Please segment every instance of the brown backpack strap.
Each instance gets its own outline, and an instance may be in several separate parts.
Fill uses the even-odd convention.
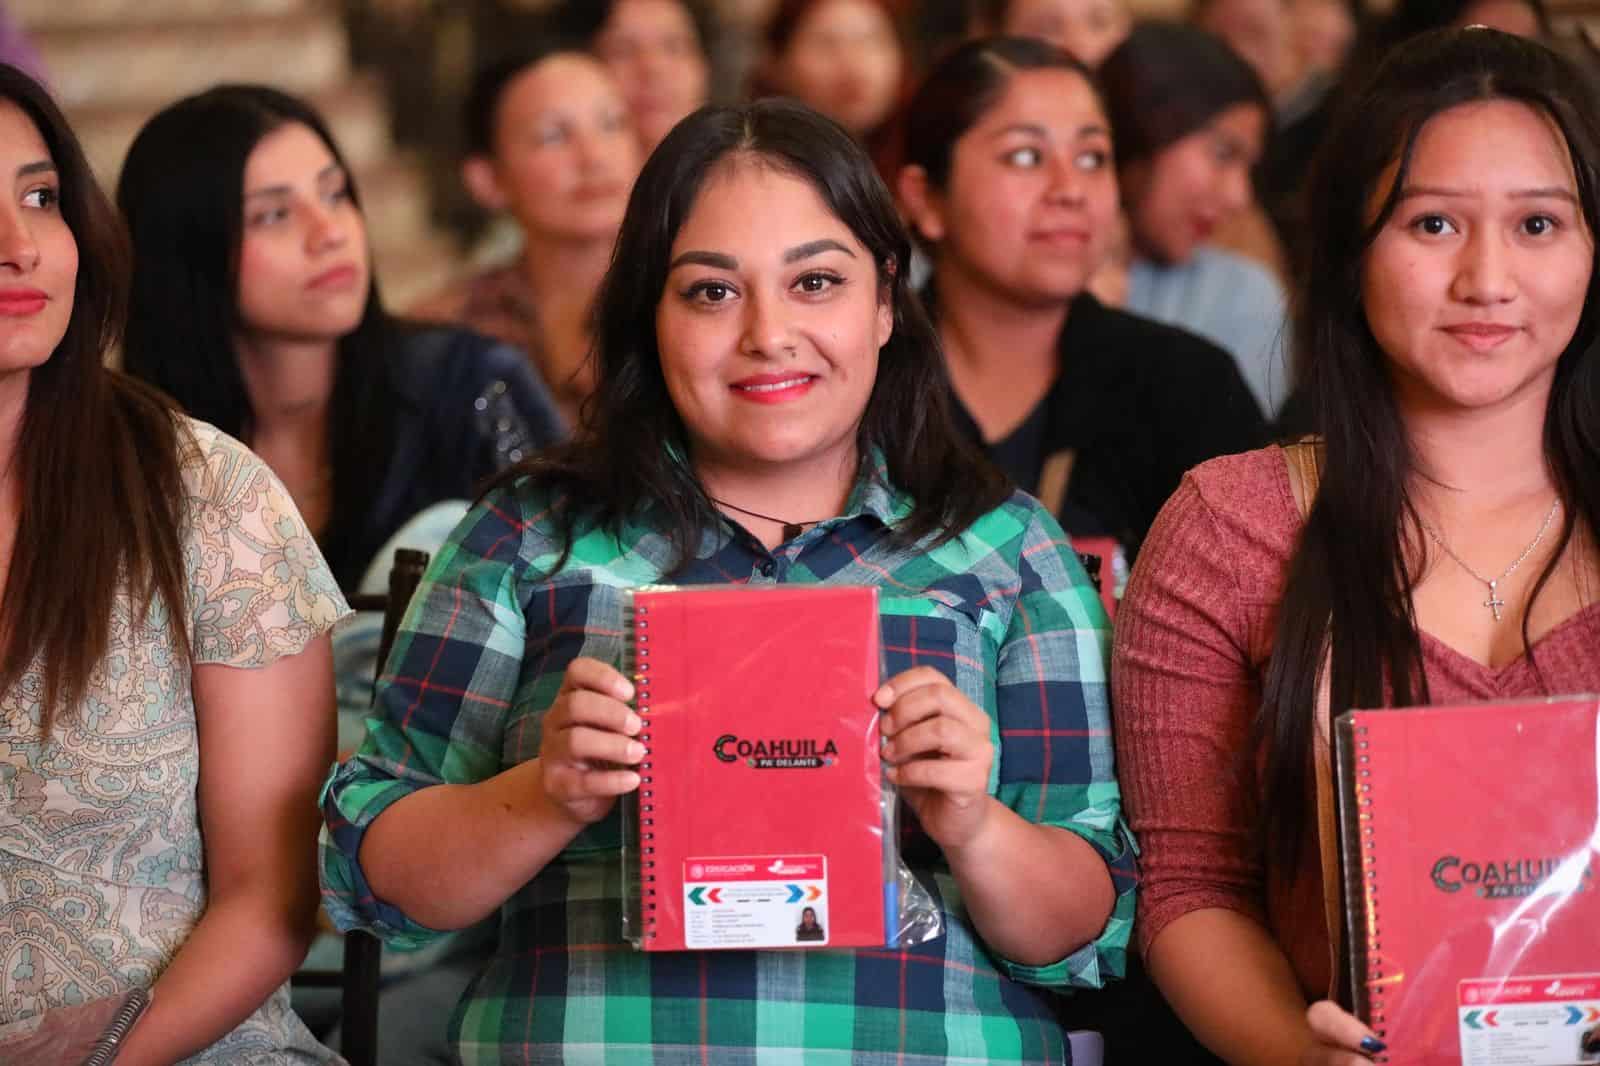
[[[1323,446],[1318,438],[1308,437],[1281,447],[1287,467],[1290,484],[1303,521],[1308,517],[1320,485]]]
[[[1317,825],[1323,895],[1324,922],[1330,946],[1332,983],[1327,996],[1336,998],[1342,967],[1343,929],[1336,799],[1333,785],[1330,711],[1331,645],[1321,663],[1315,713],[1314,754]],[[1308,437],[1282,447],[1291,487],[1303,522],[1309,516],[1320,485],[1323,449],[1320,439]]]

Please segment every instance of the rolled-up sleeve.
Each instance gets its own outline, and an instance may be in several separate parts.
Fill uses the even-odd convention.
[[[1065,987],[1097,987],[1124,974],[1135,903],[1134,842],[1123,820],[1114,763],[1108,680],[1110,625],[1098,596],[1065,535],[1051,517],[1040,508],[1024,534],[1019,565],[1020,584],[1016,603],[998,656],[995,695],[1000,741],[998,799],[1031,822],[1059,827],[1082,837],[1102,855],[1112,879],[1116,899],[1107,924],[1095,940],[1049,966],[1025,966],[1003,959],[998,960],[1009,977],[1034,985]]]
[[[526,625],[519,590],[526,565],[523,552],[526,524],[519,512],[514,488],[492,494],[468,513],[434,559],[411,602],[378,685],[376,704],[360,749],[333,770],[319,797],[325,822],[319,842],[323,903],[339,929],[365,928],[398,949],[414,949],[443,934],[415,922],[374,893],[359,863],[360,850],[367,828],[394,803],[419,790],[441,783],[472,784],[501,772],[502,738],[520,686]]]

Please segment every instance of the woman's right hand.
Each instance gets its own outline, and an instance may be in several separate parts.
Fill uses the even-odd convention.
[[[549,801],[575,823],[586,826],[608,815],[617,797],[638,788],[641,774],[627,767],[639,765],[645,754],[645,746],[634,738],[642,729],[642,721],[628,704],[634,693],[633,685],[615,668],[592,658],[577,658],[568,666],[559,693],[545,717],[539,758],[541,786]]]
[[[1317,1043],[1301,1055],[1300,1066],[1370,1066],[1371,1056],[1387,1049],[1374,1032],[1357,1018],[1331,1001],[1323,1000],[1313,1004],[1307,1009],[1306,1018]]]

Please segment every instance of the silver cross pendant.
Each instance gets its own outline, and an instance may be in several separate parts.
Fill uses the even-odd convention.
[[[1490,608],[1496,621],[1502,620],[1502,609],[1506,602],[1499,598],[1496,589],[1497,581],[1489,581],[1490,597],[1484,602],[1484,606]]]

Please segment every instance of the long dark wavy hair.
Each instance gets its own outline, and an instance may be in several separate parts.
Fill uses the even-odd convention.
[[[1305,273],[1297,318],[1301,378],[1326,447],[1321,485],[1288,570],[1258,728],[1267,754],[1262,836],[1271,859],[1296,862],[1311,820],[1309,790],[1319,678],[1331,636],[1330,710],[1427,703],[1429,694],[1411,596],[1422,544],[1408,485],[1416,472],[1413,451],[1394,396],[1385,358],[1368,327],[1360,296],[1364,254],[1394,212],[1419,133],[1430,118],[1452,107],[1483,100],[1521,101],[1552,120],[1563,134],[1574,167],[1583,217],[1591,233],[1600,233],[1600,135],[1577,73],[1545,46],[1495,31],[1475,29],[1428,32],[1401,46],[1376,72],[1334,125],[1314,169],[1306,201],[1313,204],[1310,259],[1318,268]],[[1546,587],[1579,524],[1600,531],[1600,362],[1594,349],[1600,312],[1600,274],[1594,270],[1576,333],[1557,362],[1543,433],[1545,458],[1565,509],[1557,550],[1536,581],[1534,598]],[[1384,171],[1398,160],[1398,171],[1374,219],[1368,207]],[[1521,636],[1530,660],[1533,652],[1525,616]]]
[[[593,324],[599,382],[586,411],[587,432],[581,439],[509,471],[501,481],[525,476],[566,501],[557,518],[558,533],[568,547],[580,519],[615,529],[649,502],[664,508],[678,566],[690,561],[704,531],[722,520],[685,461],[690,441],[665,385],[656,334],[656,310],[665,288],[673,243],[713,168],[734,155],[753,157],[808,182],[872,256],[893,314],[893,334],[880,352],[877,377],[857,434],[858,451],[882,450],[893,485],[911,496],[915,509],[892,531],[901,544],[953,538],[1004,499],[1010,488],[1000,473],[953,427],[946,370],[937,334],[906,283],[910,242],[889,195],[862,148],[837,124],[794,102],[770,99],[740,107],[705,107],[682,121],[651,154],[633,189],[612,262],[598,297]]]
[[[347,174],[351,198],[359,205],[359,196],[348,166],[325,123],[313,109],[293,96],[259,85],[224,85],[177,102],[157,114],[141,130],[130,149],[117,188],[117,201],[129,226],[133,247],[132,302],[124,347],[125,369],[170,394],[187,412],[248,443],[255,416],[233,341],[242,328],[238,300],[238,258],[243,232],[243,184],[247,158],[263,138],[286,125],[301,124],[315,132]],[[335,384],[328,414],[333,503],[328,525],[317,540],[341,575],[379,489],[395,439],[393,410],[399,402],[387,364],[402,331],[384,310],[374,277],[359,325],[339,340]]]
[[[59,209],[76,242],[79,260],[71,318],[63,337],[46,362],[31,371],[15,461],[21,496],[19,525],[0,606],[0,693],[11,689],[35,660],[43,663],[42,732],[47,737],[63,714],[81,705],[91,674],[108,652],[111,625],[121,595],[131,594],[136,625],[159,600],[178,621],[168,628],[185,662],[190,651],[182,618],[188,601],[182,532],[185,517],[180,448],[186,443],[170,403],[152,390],[103,365],[121,330],[127,302],[127,244],[118,218],[95,181],[77,139],[46,91],[17,68],[0,64],[0,95],[29,117],[48,148],[59,182]]]

